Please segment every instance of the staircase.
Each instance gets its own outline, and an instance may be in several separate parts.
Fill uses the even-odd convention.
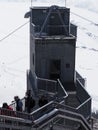
[[[68,98],[67,96],[65,104],[71,107],[76,108],[80,105],[80,103],[76,95],[76,91],[71,91],[73,92],[67,92],[68,94]]]
[[[50,102],[44,106],[36,110],[29,114],[21,112],[15,112],[16,114],[16,116],[9,116],[10,110],[6,110],[8,114],[9,115],[0,115],[0,130],[92,130],[86,119],[80,114],[74,111],[73,112],[70,110],[66,109],[66,106],[52,101]],[[2,111],[2,108],[1,109]]]
[[[49,112],[48,112],[39,118],[38,117],[35,121],[34,119],[34,123],[33,128],[35,128],[39,130],[64,130],[62,129],[69,130],[91,130],[91,128],[88,123],[85,119],[84,117],[79,114],[75,112],[73,112],[66,110],[54,108],[54,109]]]

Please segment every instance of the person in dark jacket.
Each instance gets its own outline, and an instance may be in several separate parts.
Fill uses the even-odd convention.
[[[16,102],[16,111],[18,111],[22,112],[23,111],[22,106],[23,108],[23,103],[22,102],[18,96],[15,96],[14,99]]]
[[[42,95],[40,99],[39,100],[38,105],[39,103],[39,107],[41,107],[47,104],[48,102],[47,97],[43,95]]]
[[[25,106],[26,112],[30,113],[34,107],[35,105],[35,101],[31,95],[31,90],[28,90],[26,93],[25,102]]]

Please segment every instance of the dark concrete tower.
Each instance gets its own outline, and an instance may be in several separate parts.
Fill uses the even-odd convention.
[[[31,72],[33,76],[35,75],[42,78],[51,79],[55,80],[59,78],[63,84],[69,83],[73,83],[75,80],[75,58],[76,38],[76,26],[70,24],[70,11],[68,8],[55,6],[51,6],[50,8],[48,7],[35,7],[31,8],[30,25],[30,74]]]
[[[75,61],[76,45],[77,31],[77,27],[74,25],[70,23],[70,9],[69,9],[65,7],[52,6],[50,7],[33,7],[31,8],[29,13],[26,14],[27,17],[30,16],[30,68],[27,74],[27,89],[31,89],[33,94],[36,99],[40,96],[44,94],[46,94],[49,100],[61,102],[64,101],[64,104],[75,108],[79,108],[78,112],[79,112],[86,117],[86,118],[90,116],[91,112],[91,99],[90,95],[86,92],[84,82],[85,81],[82,77],[75,69]]]

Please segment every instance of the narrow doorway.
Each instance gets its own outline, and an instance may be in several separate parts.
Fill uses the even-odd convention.
[[[61,61],[59,60],[50,60],[50,79],[55,80],[59,78],[60,78],[60,73],[61,65]]]

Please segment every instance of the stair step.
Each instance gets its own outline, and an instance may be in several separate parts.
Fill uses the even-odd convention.
[[[68,92],[68,96],[66,100],[66,105],[68,105],[75,108],[79,106],[80,104],[78,100],[76,95],[76,91],[72,92]]]

